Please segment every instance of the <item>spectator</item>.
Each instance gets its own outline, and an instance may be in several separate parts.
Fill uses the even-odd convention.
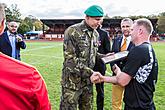
[[[26,47],[26,45],[22,38],[21,34],[17,34],[18,25],[19,24],[14,21],[10,21],[12,22],[9,22],[7,26],[8,28],[8,30],[3,33],[0,37],[0,52],[4,53],[5,54],[18,60],[21,60],[20,55],[20,48],[25,49]]]

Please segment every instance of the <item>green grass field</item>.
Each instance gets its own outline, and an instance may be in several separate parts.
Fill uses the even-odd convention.
[[[43,77],[47,85],[47,86],[52,107],[52,110],[58,110],[59,108],[60,99],[61,91],[61,87],[60,82],[61,78],[61,74],[63,59],[63,46],[62,48],[63,43],[61,42],[26,42],[27,46],[27,48],[26,49],[21,51],[21,55],[22,61],[32,65],[36,67],[39,70]],[[165,106],[165,92],[164,94],[165,88],[165,53],[163,50],[165,47],[165,43],[153,43],[153,46],[155,50],[159,63],[159,76],[155,94],[154,99],[156,106],[157,110],[164,110]],[[104,107],[105,105],[105,110],[111,110],[111,84],[105,84],[105,102]],[[94,91],[94,110],[96,110],[95,98],[96,94]],[[109,67],[107,73],[111,72],[110,71]]]

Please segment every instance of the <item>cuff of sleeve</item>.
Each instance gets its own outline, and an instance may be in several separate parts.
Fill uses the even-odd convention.
[[[105,55],[100,53],[97,53],[97,57],[100,59],[103,57],[105,57]]]
[[[85,78],[86,77],[90,77],[93,73],[94,71],[90,68],[86,67],[84,72],[83,73],[83,77]]]

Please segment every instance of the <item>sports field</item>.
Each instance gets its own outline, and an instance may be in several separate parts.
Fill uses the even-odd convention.
[[[63,59],[63,43],[61,42],[30,42],[26,41],[27,47],[25,50],[21,50],[21,55],[22,61],[32,65],[36,67],[42,75],[47,85],[50,101],[51,99],[52,110],[59,110],[59,107],[61,88],[60,82],[61,78],[61,74]],[[164,110],[165,108],[165,53],[164,51],[165,47],[165,43],[161,42],[160,43],[156,42],[158,43],[152,43],[156,53],[158,59],[159,65],[159,74],[158,81],[155,94],[154,99],[156,106],[157,110]],[[111,84],[105,84],[105,105],[104,103],[105,108],[103,109],[107,110],[111,110]],[[95,91],[94,94],[94,110],[96,110],[95,97]],[[112,75],[110,74],[110,70],[108,67],[107,74],[108,75]],[[106,66],[109,67],[109,65]]]

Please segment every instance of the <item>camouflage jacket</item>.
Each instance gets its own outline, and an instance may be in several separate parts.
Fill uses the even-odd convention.
[[[62,73],[62,86],[73,89],[77,90],[89,84],[91,84],[90,79],[90,77],[93,72],[93,70],[92,70],[95,64],[95,61],[98,48],[98,34],[96,30],[90,30],[86,27],[88,27],[84,20],[82,22],[71,26],[65,31],[63,48],[64,50],[64,60]]]

